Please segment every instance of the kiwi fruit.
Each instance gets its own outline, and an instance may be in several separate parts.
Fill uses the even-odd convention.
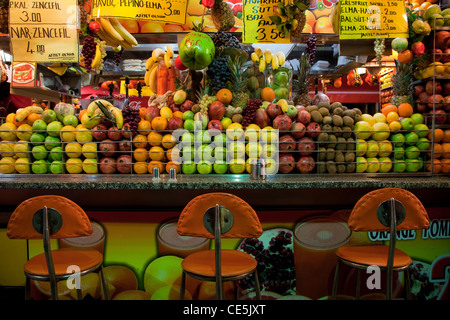
[[[347,151],[345,154],[345,162],[349,163],[354,162],[356,158],[356,154],[355,153],[350,151],[351,152]]]
[[[341,136],[342,132],[342,127],[338,126],[334,126],[333,128],[333,132],[337,137]]]
[[[319,102],[318,105],[319,108],[325,107],[323,108],[329,109],[330,107],[330,103],[328,102]]]
[[[344,126],[342,129],[342,137],[346,138],[346,139],[351,137],[352,133],[352,129],[350,127]]]
[[[350,163],[346,164],[346,173],[351,173],[355,172],[356,168],[356,164],[354,163]]]
[[[313,110],[311,113],[311,118],[313,122],[322,123],[323,116],[322,115],[318,110]]]
[[[326,153],[326,160],[333,160],[335,157],[335,150],[332,148],[327,148]]]
[[[354,119],[352,117],[348,116],[343,116],[342,121],[343,119],[343,125],[348,127],[352,127],[354,124]]]
[[[331,133],[333,129],[332,124],[331,126],[331,122],[330,124],[324,124],[321,129],[323,129],[320,131],[324,132],[328,132]]]
[[[355,114],[354,121],[356,123],[360,121],[361,119],[361,115],[357,114]]]
[[[315,110],[318,110],[318,107],[315,105],[310,105],[306,107],[306,110],[310,113]]]
[[[330,107],[333,111],[335,108],[342,107],[342,104],[339,102],[333,102],[330,106]]]
[[[343,118],[339,115],[334,114],[332,117],[332,119],[334,126],[339,126],[339,127],[343,125]]]
[[[337,167],[337,173],[345,173],[346,169],[346,165],[344,164],[338,164]]]
[[[351,137],[349,138],[347,138],[346,143],[346,149],[350,151],[356,150],[355,149],[355,140]]]
[[[337,163],[344,163],[345,161],[345,157],[343,153],[344,152],[338,151],[336,151],[335,154],[334,161]]]
[[[324,161],[326,157],[326,148],[324,147],[319,147],[318,150],[318,161]]]
[[[328,134],[328,142],[327,146],[330,148],[334,148],[336,146],[337,138],[334,134]]]
[[[346,148],[346,139],[342,137],[338,137],[337,140],[336,146],[335,149],[338,150],[345,150]]]
[[[324,107],[320,107],[318,111],[322,114],[323,117],[331,115],[330,114],[329,109]]]
[[[343,111],[342,107],[338,107],[333,110],[333,114],[336,115],[342,116],[344,111]]]
[[[350,110],[345,110],[343,114],[343,116],[348,116],[352,118],[354,118],[355,114],[356,114],[354,110],[348,109]]]
[[[328,142],[328,133],[324,132],[322,132],[318,135],[317,140],[318,142],[323,144],[324,143]]]
[[[330,174],[335,174],[337,172],[337,168],[335,163],[333,162],[335,161],[328,161],[326,164],[327,172]]]
[[[317,173],[322,174],[326,173],[327,171],[327,169],[325,163],[321,163],[317,164]]]
[[[325,125],[331,125],[333,123],[332,118],[331,116],[327,115],[323,117],[322,123]]]
[[[358,108],[356,107],[352,109],[355,113],[356,114],[361,116],[362,115],[362,111]]]

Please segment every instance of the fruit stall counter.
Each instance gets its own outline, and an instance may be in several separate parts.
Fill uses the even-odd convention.
[[[265,181],[251,179],[249,175],[217,175],[208,177],[191,175],[178,175],[175,182],[169,182],[169,175],[163,174],[159,181],[154,181],[151,176],[137,175],[2,175],[0,182],[2,212],[7,208],[12,208],[28,197],[44,194],[57,194],[66,196],[79,203],[83,208],[99,210],[138,209],[151,210],[183,208],[191,199],[200,194],[208,192],[229,192],[242,197],[253,206],[263,209],[270,208],[334,208],[344,207],[351,208],[361,196],[371,190],[387,187],[403,188],[415,193],[426,206],[441,206],[450,207],[448,193],[450,186],[450,177],[446,176],[429,177],[425,176],[396,176],[368,175],[298,175],[292,174],[267,176]]]

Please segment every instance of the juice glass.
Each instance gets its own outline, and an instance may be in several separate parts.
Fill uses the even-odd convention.
[[[91,222],[93,230],[92,234],[88,236],[75,237],[59,239],[59,248],[76,248],[95,249],[102,253],[104,252],[105,234],[103,227],[99,224],[95,222]]]
[[[203,238],[199,237],[182,236],[177,233],[177,221],[170,221],[163,224],[159,227],[157,235],[158,251],[159,256],[168,255],[174,255],[183,258],[194,252],[204,250],[208,250],[210,245],[210,239]]]
[[[330,280],[333,279],[337,258],[334,251],[339,247],[347,243],[351,236],[351,232],[347,224],[341,220],[331,217],[325,217],[321,216],[308,219],[300,222],[296,225],[294,233],[294,256],[296,276],[296,294],[314,299],[318,299],[329,295],[330,291]]]

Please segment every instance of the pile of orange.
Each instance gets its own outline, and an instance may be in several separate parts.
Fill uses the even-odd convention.
[[[431,141],[434,137],[434,145],[433,154],[429,153],[429,157],[433,156],[433,165],[432,167],[431,162],[427,164],[427,170],[436,173],[450,173],[450,129],[443,130],[439,128],[435,128],[433,132],[431,129],[428,138]]]

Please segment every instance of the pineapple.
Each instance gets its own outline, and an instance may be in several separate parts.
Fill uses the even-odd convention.
[[[246,73],[241,71],[241,67],[246,60],[245,56],[238,56],[234,60],[229,57],[227,65],[231,73],[231,79],[232,89],[231,87],[232,95],[232,99],[231,104],[236,108],[241,108],[242,111],[246,107],[249,100],[249,95],[247,89],[248,75],[247,77]]]
[[[297,22],[295,29],[291,31],[291,37],[299,37],[302,32],[306,22],[306,17],[305,10],[299,9],[297,13],[294,14],[294,18]],[[306,6],[306,8],[309,8],[311,0],[301,0],[299,1],[295,1],[294,5],[295,4],[298,4]]]
[[[308,93],[310,85],[309,80],[309,73],[311,66],[309,60],[309,54],[303,52],[299,62],[300,66],[298,70],[298,79],[296,83],[296,95],[294,99],[295,105],[300,105],[307,106],[311,104],[311,99]]]
[[[412,94],[413,90],[412,85],[412,65],[408,64],[399,63],[398,60],[395,60],[396,68],[396,73],[393,78],[393,89],[394,95],[391,100],[391,104],[398,106],[402,103],[408,103],[413,105],[413,98]]]
[[[84,6],[86,5],[87,0],[78,0],[78,5],[80,13],[80,25],[83,26],[83,24],[87,23],[88,21],[88,14]]]
[[[0,33],[8,34],[9,32],[8,24],[9,22],[9,0],[0,0]]]
[[[224,2],[221,0],[215,0],[214,5],[211,10],[211,14],[213,22],[218,31],[228,31],[235,26],[235,18],[232,10],[228,3]]]

